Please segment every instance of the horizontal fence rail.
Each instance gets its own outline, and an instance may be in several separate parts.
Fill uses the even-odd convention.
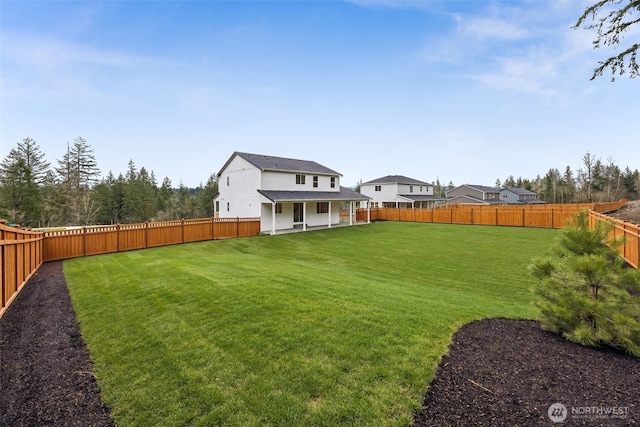
[[[14,227],[7,226],[5,220],[0,220],[0,317],[2,316],[21,288],[36,271],[43,262],[43,234]]]

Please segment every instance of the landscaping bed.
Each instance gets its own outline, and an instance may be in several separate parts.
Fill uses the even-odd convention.
[[[552,425],[547,413],[549,406],[555,403],[563,403],[569,412],[566,425],[640,425],[640,386],[640,360],[609,349],[599,350],[580,347],[553,334],[541,331],[536,322],[501,319],[489,319],[466,324],[454,336],[448,355],[444,356],[424,401],[425,410],[416,414],[415,426],[445,426],[478,425],[509,426]],[[60,261],[43,264],[0,320],[0,426],[69,425],[113,426],[108,414],[109,410],[102,402],[89,357],[70,300]],[[586,416],[585,409],[592,408],[616,408],[627,416],[607,419]],[[582,412],[580,420],[570,412],[577,409]]]

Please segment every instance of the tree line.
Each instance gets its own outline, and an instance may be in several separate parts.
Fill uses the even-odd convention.
[[[215,175],[211,175],[205,184],[191,189],[181,184],[175,189],[167,176],[160,185],[153,173],[142,166],[139,170],[131,159],[125,174],[120,173],[117,177],[110,171],[102,178],[92,147],[83,137],[77,137],[67,148],[65,155],[53,166],[45,160],[45,155],[35,140],[28,137],[18,143],[0,163],[0,218],[25,227],[46,227],[127,223],[208,217],[213,215],[212,199],[217,192]]]
[[[67,148],[65,155],[52,167],[34,139],[27,137],[18,143],[0,163],[0,218],[25,227],[46,227],[129,223],[209,217],[214,214],[212,200],[217,192],[216,176],[212,173],[206,183],[194,188],[188,188],[181,184],[175,189],[167,176],[160,185],[153,172],[142,166],[139,170],[131,159],[127,171],[116,176],[110,171],[102,178],[91,146],[84,138],[78,137]],[[503,181],[497,180],[495,185],[502,188],[511,187],[522,188],[535,192],[540,200],[551,203],[598,202],[614,201],[624,198],[634,200],[640,197],[640,173],[627,167],[622,169],[610,158],[605,162],[588,152],[581,158],[582,162],[576,173],[567,165],[562,173],[553,167],[543,176],[539,175],[534,179],[508,177]],[[443,186],[437,178],[434,193],[445,197],[447,189],[455,188],[453,182]]]
[[[582,157],[580,166],[577,171],[573,171],[570,166],[566,166],[562,172],[556,168],[550,168],[544,176],[538,175],[533,179],[509,176],[502,181],[498,178],[495,183],[496,188],[522,188],[536,193],[539,200],[549,203],[583,203],[617,201],[621,199],[635,200],[640,198],[640,172],[636,169],[632,170],[628,165],[623,170],[610,158],[605,162],[588,152]],[[451,180],[448,185],[441,184],[439,180],[436,180],[434,194],[444,197],[449,189],[456,188]]]

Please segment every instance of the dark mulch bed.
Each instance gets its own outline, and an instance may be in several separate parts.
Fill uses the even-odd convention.
[[[416,426],[519,426],[554,425],[548,416],[548,408],[556,402],[564,404],[569,412],[565,425],[615,426],[640,424],[640,360],[615,351],[589,349],[570,343],[555,335],[541,331],[537,322],[492,319],[470,323],[455,334],[448,356],[443,357],[437,375],[425,397],[424,410],[416,414]],[[39,426],[44,425],[113,426],[108,409],[102,402],[85,344],[81,336],[59,261],[44,264],[21,292],[0,321],[0,426]],[[585,411],[587,407],[615,408],[626,413],[626,418],[578,418],[570,412],[575,409]]]
[[[569,342],[557,335],[542,331],[537,322],[500,319],[490,319],[468,323],[455,334],[448,355],[441,360],[436,377],[429,388],[424,401],[424,410],[416,415],[416,426],[548,426],[553,424],[547,412],[552,404],[561,403],[567,408],[568,415],[563,424],[574,426],[617,426],[640,425],[640,358],[629,356],[614,350],[586,348]],[[584,414],[592,408],[615,408],[625,418],[599,417]],[[582,413],[573,415],[574,410]]]
[[[85,343],[82,338],[63,275],[61,262],[44,263],[25,286],[0,320],[0,426],[113,426],[107,407],[103,404]]]

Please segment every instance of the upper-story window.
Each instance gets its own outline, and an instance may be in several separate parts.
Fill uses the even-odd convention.
[[[375,187],[375,191],[381,191],[381,185],[376,185]]]
[[[330,186],[331,188],[335,188],[336,183],[336,179],[335,177],[331,177],[330,180]]]
[[[412,192],[413,194],[413,187],[411,184],[409,188],[411,194]]]
[[[306,181],[306,175],[300,174],[296,174],[296,184],[300,184],[304,185]]]
[[[316,188],[318,187],[318,176],[313,176],[313,187]]]
[[[229,176],[227,176],[226,179],[226,185],[229,186]]]

